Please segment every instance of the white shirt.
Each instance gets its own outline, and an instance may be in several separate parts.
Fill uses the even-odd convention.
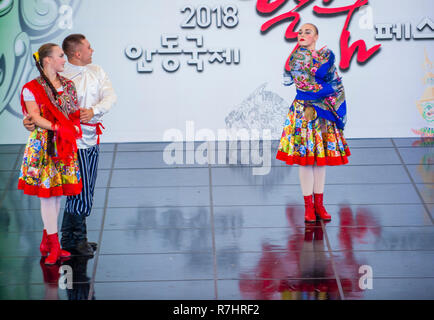
[[[86,66],[78,66],[66,63],[65,68],[61,75],[73,81],[77,90],[78,101],[80,108],[93,109],[94,116],[89,123],[94,124],[101,122],[102,116],[109,111],[116,101],[117,97],[112,87],[112,85],[107,75],[101,67],[96,65],[90,64]],[[77,141],[78,148],[83,149],[89,148],[95,146],[97,143],[96,127],[82,125],[83,137]]]

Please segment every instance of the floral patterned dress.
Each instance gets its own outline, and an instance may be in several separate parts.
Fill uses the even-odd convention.
[[[25,150],[18,183],[18,189],[23,190],[24,194],[47,198],[53,196],[72,195],[76,195],[80,193],[82,188],[77,152],[74,152],[68,160],[62,159],[58,157],[58,132],[55,132],[53,141],[54,149],[54,155],[50,156],[48,152],[48,130],[37,127],[30,135]],[[70,102],[69,115],[70,120],[79,125],[79,113],[75,88],[73,83],[65,78],[61,77],[61,82],[65,91],[60,93],[60,100]],[[50,112],[46,104],[41,103],[40,99],[36,98],[42,117],[54,121]],[[38,80],[41,90],[36,93],[38,86],[33,86],[31,91],[35,97],[39,97],[44,94],[46,98],[47,93],[43,91],[43,82],[39,77]]]
[[[295,83],[297,94],[295,99],[289,109],[280,141],[276,158],[290,165],[296,164],[301,165],[342,165],[348,163],[347,157],[351,154],[343,134],[343,130],[346,122],[346,107],[344,89],[334,64],[335,57],[332,51],[326,48],[312,52],[307,49],[299,47],[290,57],[290,72],[284,71],[284,85],[291,85]],[[305,109],[312,106],[314,113],[314,120],[308,121],[305,116]]]

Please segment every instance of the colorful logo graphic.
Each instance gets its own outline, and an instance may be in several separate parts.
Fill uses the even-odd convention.
[[[429,59],[428,54],[425,48],[425,60],[423,64],[423,67],[425,71],[425,74],[423,78],[423,82],[425,86],[425,89],[422,96],[419,101],[416,102],[417,108],[419,112],[425,121],[427,121],[428,126],[418,130],[412,129],[413,133],[423,138],[430,138],[434,137],[434,126],[433,128],[434,120],[434,84],[433,63]]]

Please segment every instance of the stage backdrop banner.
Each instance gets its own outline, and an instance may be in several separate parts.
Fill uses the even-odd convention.
[[[118,102],[104,118],[103,142],[171,141],[175,138],[184,140],[227,139],[222,133],[225,129],[245,133],[247,138],[257,138],[253,131],[279,140],[288,109],[296,93],[294,86],[284,87],[282,75],[286,62],[296,43],[296,32],[303,23],[312,22],[320,29],[317,49],[327,46],[335,53],[337,66],[346,90],[348,119],[345,134],[347,138],[364,138],[433,136],[434,77],[432,72],[434,55],[434,2],[430,0],[342,0],[336,1],[306,0],[299,1],[223,0],[132,0],[126,1],[104,0],[47,0],[41,1],[1,0],[0,8],[0,144],[26,143],[28,132],[23,128],[19,96],[22,85],[38,75],[31,56],[44,42],[60,43],[70,33],[83,33],[95,49],[93,61],[107,72],[118,96]]]

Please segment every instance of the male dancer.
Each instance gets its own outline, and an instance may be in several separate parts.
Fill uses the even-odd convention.
[[[117,99],[109,78],[102,68],[92,63],[92,55],[94,51],[85,36],[80,34],[72,34],[65,38],[62,45],[63,50],[68,58],[68,62],[65,66],[63,76],[73,81],[76,87],[80,108],[80,118],[82,126],[83,138],[77,141],[79,161],[83,184],[81,195],[67,197],[61,230],[62,234],[61,244],[64,249],[82,255],[92,256],[98,244],[87,241],[87,234],[86,217],[89,216],[92,208],[99,155],[99,137],[102,125],[100,121],[103,115],[109,111]],[[24,124],[29,131],[33,131],[35,127],[31,119],[26,117]]]

